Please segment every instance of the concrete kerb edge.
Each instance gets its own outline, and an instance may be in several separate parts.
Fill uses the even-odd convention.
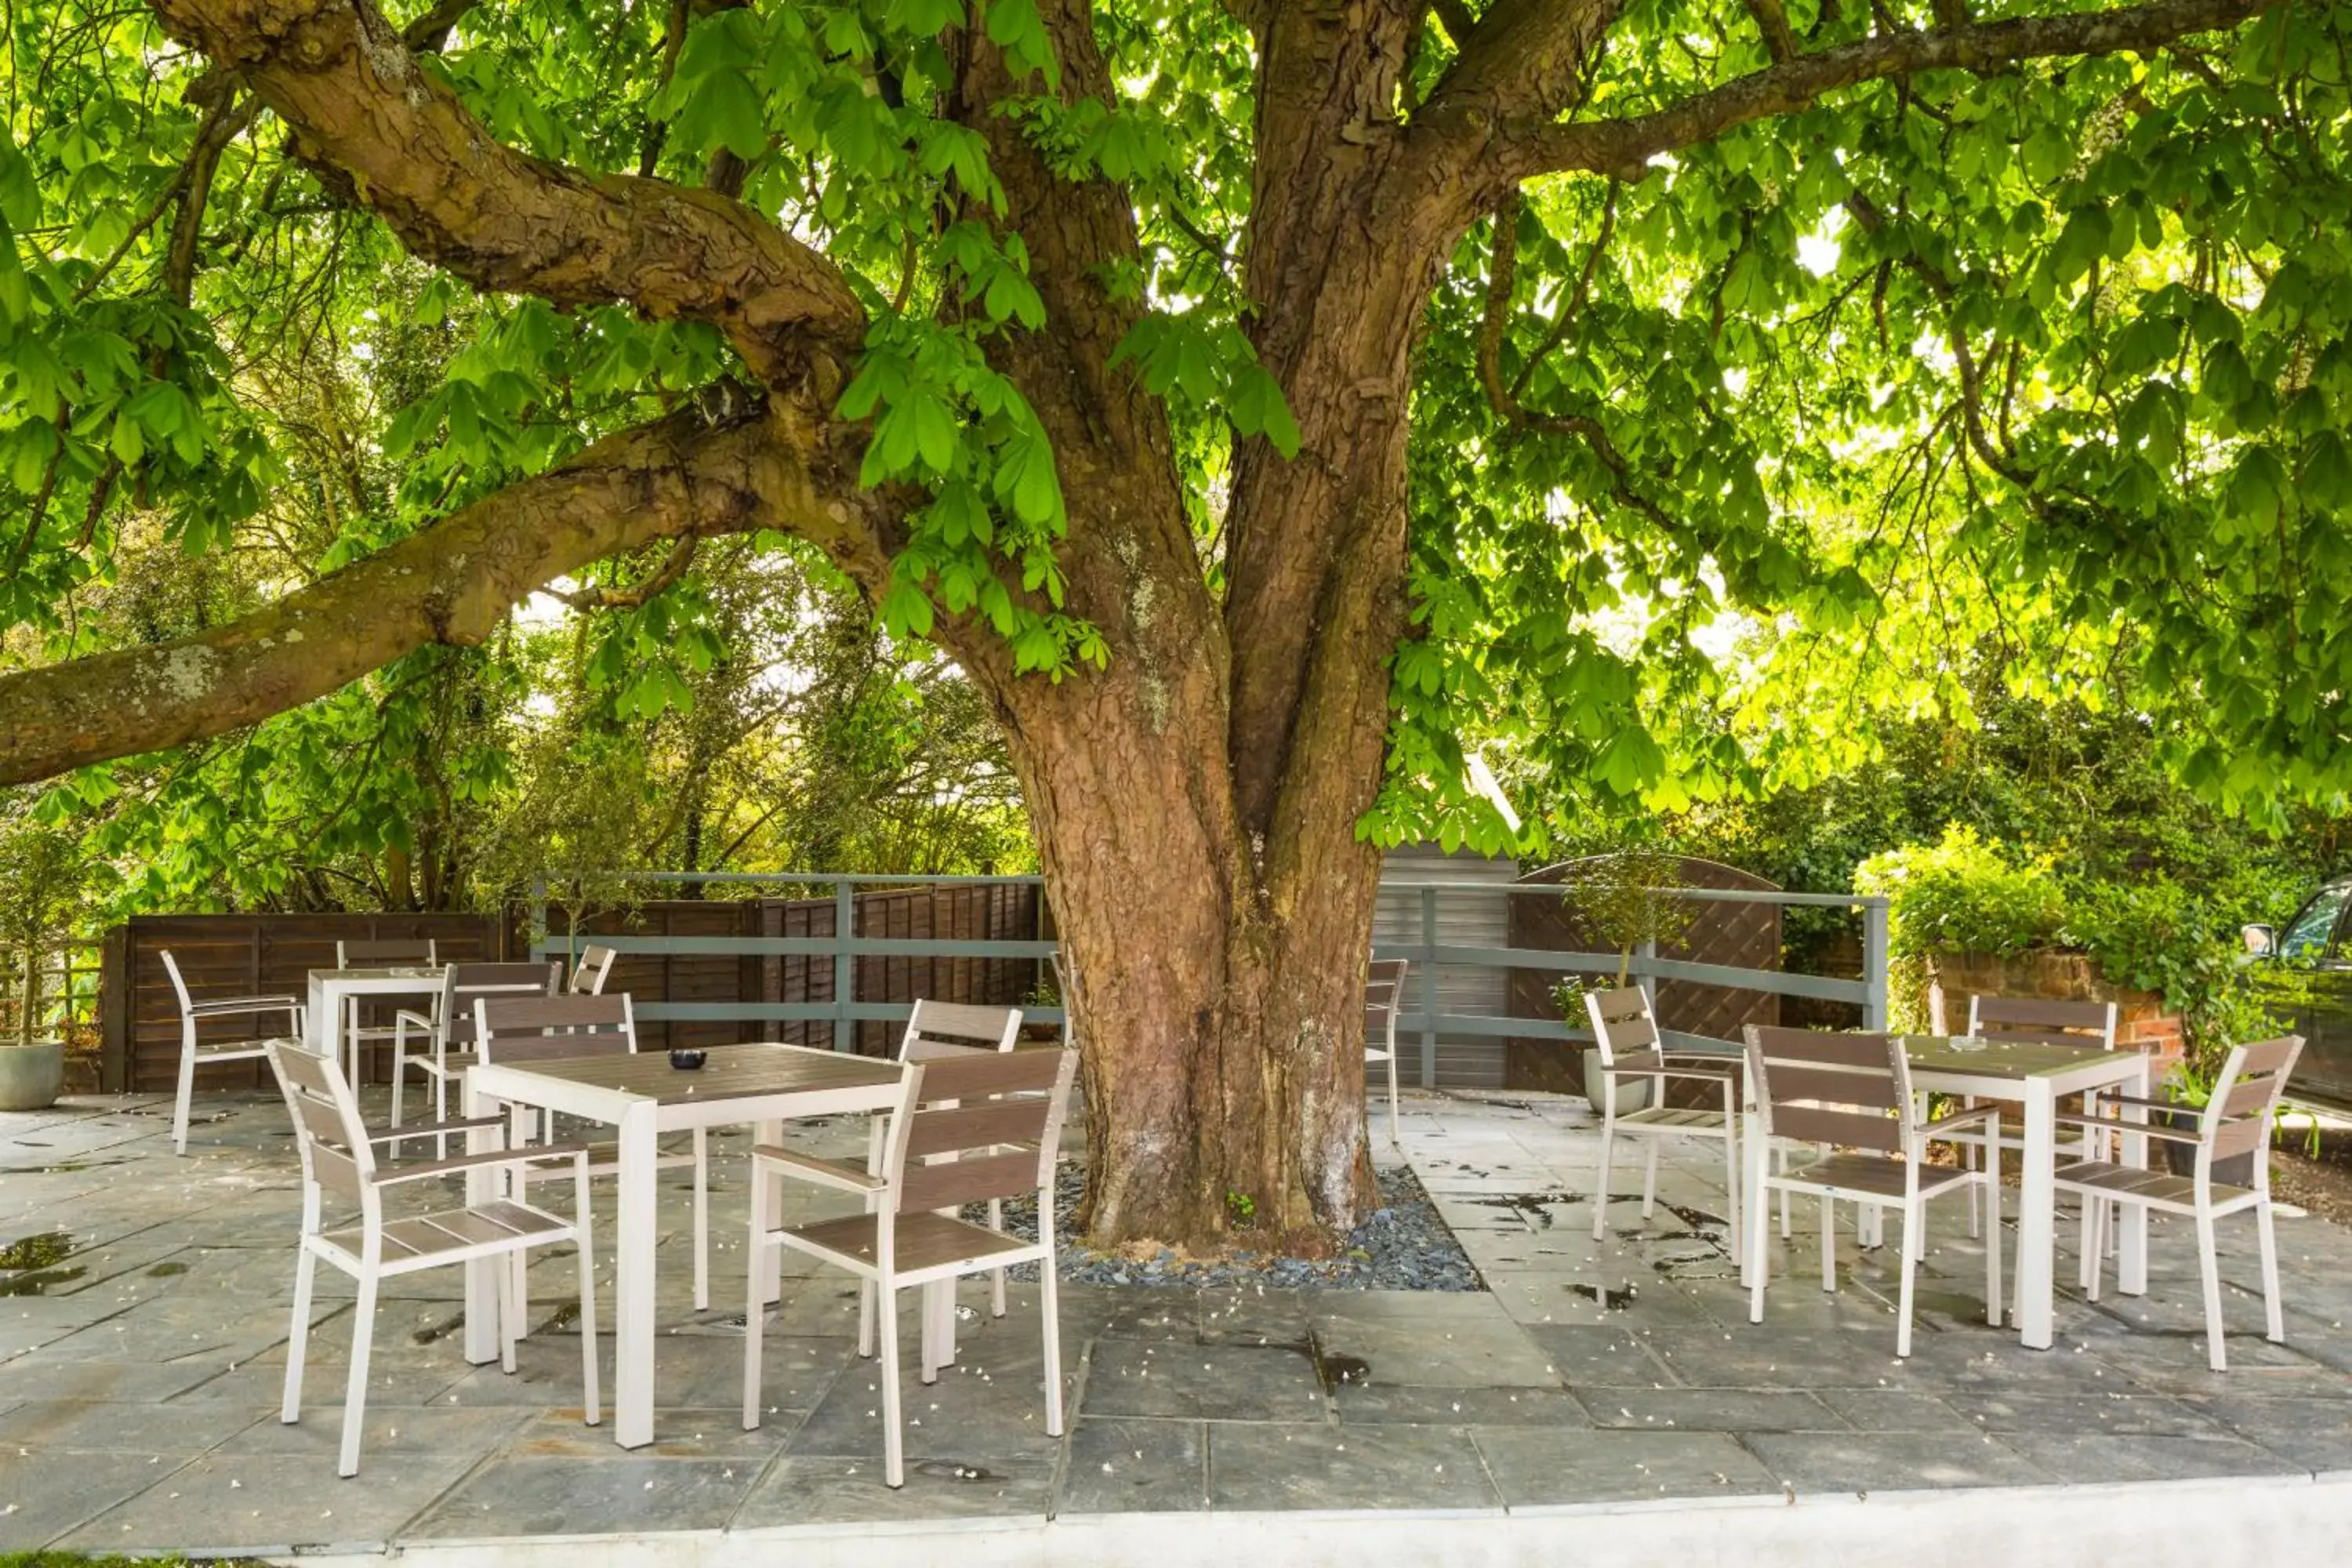
[[[381,1568],[388,1554],[408,1568],[574,1568],[583,1551],[609,1568],[766,1568],[788,1547],[798,1568],[932,1568],[948,1543],[966,1568],[1020,1565],[1072,1568],[1150,1568],[1246,1552],[1255,1568],[1360,1568],[1365,1562],[1445,1561],[1451,1568],[1514,1568],[1570,1561],[1802,1568],[1899,1546],[1911,1568],[2073,1568],[2127,1552],[2137,1568],[2194,1568],[2300,1548],[2352,1517],[2352,1471],[2329,1474],[2104,1485],[1644,1500],[1483,1513],[1293,1512],[1144,1514],[864,1523],[636,1536],[625,1534],[403,1544],[386,1555],[304,1552],[285,1560],[306,1568]]]

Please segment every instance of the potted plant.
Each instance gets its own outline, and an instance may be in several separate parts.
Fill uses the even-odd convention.
[[[1620,959],[1613,984],[1621,989],[1631,982],[1631,962],[1638,950],[1678,943],[1686,936],[1699,911],[1673,892],[1681,870],[1677,858],[1656,850],[1634,849],[1599,858],[1563,885],[1563,901],[1569,906],[1570,930],[1580,930],[1598,950],[1615,949]],[[1571,975],[1554,987],[1552,994],[1565,1022],[1579,1027],[1587,1023],[1584,997],[1591,983]],[[1619,1111],[1645,1107],[1651,1084],[1646,1079],[1637,1084],[1620,1082]],[[1599,1108],[1591,1089],[1601,1076],[1598,1047],[1588,1047],[1583,1053],[1583,1076],[1588,1100]]]
[[[63,1088],[65,1047],[61,1040],[51,1039],[0,1043],[0,1112],[43,1110],[54,1103]]]

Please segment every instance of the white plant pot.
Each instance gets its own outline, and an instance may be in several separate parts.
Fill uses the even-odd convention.
[[[52,1106],[62,1089],[64,1078],[64,1044],[53,1040],[22,1044],[0,1045],[0,1111],[34,1110]]]
[[[1647,1079],[1620,1079],[1617,1090],[1617,1110],[1620,1115],[1647,1108],[1654,1080]],[[1582,1051],[1583,1081],[1587,1087],[1586,1097],[1596,1114],[1601,1112],[1602,1105],[1597,1089],[1601,1079],[1601,1056],[1597,1047],[1588,1047]]]

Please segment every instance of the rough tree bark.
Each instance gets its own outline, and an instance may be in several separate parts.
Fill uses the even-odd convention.
[[[1133,206],[1114,184],[1057,179],[994,105],[1013,87],[992,47],[961,36],[952,113],[986,137],[1050,321],[993,352],[1051,431],[1070,514],[1066,602],[1109,642],[1108,670],[1056,683],[1016,677],[1009,651],[982,625],[947,617],[938,628],[1003,724],[1080,982],[1095,1238],[1214,1241],[1244,1195],[1261,1227],[1313,1246],[1360,1213],[1371,1175],[1361,1124],[1360,999],[1378,862],[1353,834],[1381,780],[1389,655],[1404,623],[1407,415],[1414,331],[1451,247],[1521,178],[1580,168],[1640,178],[1643,158],[1855,82],[1935,67],[2151,44],[2251,16],[2262,0],[2175,0],[2105,13],[1880,35],[1860,45],[1788,58],[1660,111],[1625,120],[1579,121],[1580,85],[1620,0],[1507,0],[1444,14],[1460,56],[1411,123],[1399,121],[1397,78],[1425,19],[1417,0],[1235,0],[1258,48],[1254,204],[1245,254],[1255,349],[1287,394],[1304,444],[1293,461],[1249,441],[1237,452],[1220,604],[1204,583],[1161,408],[1108,359],[1135,316],[1097,285],[1100,265],[1136,256]],[[0,783],[215,734],[321,693],[423,642],[477,639],[529,589],[607,552],[667,536],[764,525],[800,531],[878,594],[911,498],[856,488],[864,430],[831,415],[865,328],[856,300],[827,260],[723,193],[562,168],[500,146],[408,54],[371,0],[152,0],[169,30],[228,68],[293,131],[300,155],[382,215],[414,252],[484,287],[701,320],[723,331],[764,386],[756,407],[631,432],[207,637],[0,678]],[[1113,95],[1085,0],[1040,5],[1063,60],[1066,96]]]

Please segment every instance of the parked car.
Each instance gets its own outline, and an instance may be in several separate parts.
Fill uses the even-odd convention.
[[[2257,924],[2243,928],[2247,948],[2257,958],[2300,972],[2292,1002],[2282,1001],[2279,1010],[2306,1041],[2289,1091],[2293,1097],[2352,1110],[2352,876],[2326,882],[2308,899],[2281,931]]]

